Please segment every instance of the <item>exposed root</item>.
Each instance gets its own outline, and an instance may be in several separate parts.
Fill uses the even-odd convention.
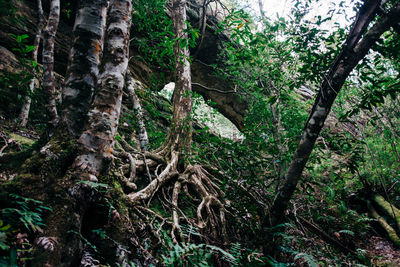
[[[175,235],[175,231],[177,231],[181,240],[184,240],[183,234],[181,228],[179,224],[179,217],[177,209],[178,209],[178,199],[180,190],[182,185],[180,181],[176,181],[174,187],[172,197],[172,203],[173,207],[172,208],[172,212],[173,224],[171,234],[172,240],[175,244],[178,243],[178,242]]]
[[[6,135],[2,132],[0,132],[0,138],[4,140],[3,141],[4,145],[0,148],[0,158],[3,154],[3,152],[8,146],[9,140],[8,140]]]
[[[158,189],[172,178],[177,176],[178,174],[176,171],[179,157],[177,152],[173,152],[171,160],[166,167],[158,177],[152,181],[143,189],[137,192],[129,194],[128,197],[135,203],[137,203],[142,200],[146,200],[150,198]]]
[[[154,174],[156,178],[150,181],[148,185],[139,191],[128,194],[129,199],[136,205],[143,201],[148,201],[149,204],[154,195],[159,191],[164,198],[161,202],[166,202],[172,209],[172,226],[171,237],[173,242],[185,241],[180,224],[181,220],[190,221],[179,208],[179,194],[182,192],[188,196],[191,200],[198,203],[196,215],[197,222],[191,225],[201,229],[208,227],[216,240],[221,235],[226,244],[228,241],[225,213],[226,213],[225,207],[219,198],[224,196],[224,193],[220,190],[218,184],[221,182],[199,165],[189,165],[183,173],[179,174],[177,170],[178,166],[179,156],[179,152],[171,152],[171,158],[168,164],[161,164],[165,161],[157,154],[146,153],[146,155],[151,155],[151,160],[161,163],[155,168]],[[174,180],[173,185],[171,200],[168,200],[164,189],[166,184]],[[160,174],[158,170],[163,165],[165,166]],[[150,169],[154,170],[154,166]]]
[[[220,199],[224,197],[224,193],[220,189],[221,182],[203,167],[199,165],[188,165],[183,171],[178,169],[182,168],[180,161],[182,157],[181,153],[175,150],[171,146],[175,141],[167,137],[167,141],[155,151],[151,152],[139,152],[135,150],[121,137],[119,151],[114,151],[114,155],[122,160],[129,163],[119,167],[121,174],[121,180],[125,187],[128,188],[127,196],[135,208],[135,212],[143,219],[155,218],[163,224],[168,224],[171,228],[171,238],[174,243],[185,242],[188,237],[184,235],[183,229],[180,223],[184,222],[199,229],[208,229],[215,240],[222,239],[224,243],[228,243],[226,215],[227,211]],[[180,193],[184,194],[190,202],[195,204],[195,218],[188,218],[185,214],[179,207],[179,198]],[[159,202],[166,211],[171,211],[171,221],[166,219],[158,213],[147,208],[153,200],[155,195]],[[147,186],[136,192],[136,184],[140,183],[137,178],[147,176],[149,179]],[[160,242],[159,230],[150,229]],[[213,172],[216,170],[208,168]]]
[[[119,147],[122,147],[125,151],[133,153],[137,153],[138,151],[138,150],[132,147],[124,138],[120,138],[119,142],[117,144],[121,146]]]
[[[187,170],[190,174],[188,179],[188,183],[192,186],[195,192],[200,196],[202,200],[200,204],[197,209],[197,216],[198,222],[197,226],[200,228],[205,228],[208,222],[215,238],[217,238],[218,221],[217,218],[219,217],[219,220],[222,232],[221,234],[225,243],[229,242],[228,241],[228,237],[226,227],[225,210],[224,206],[218,198],[219,196],[223,196],[222,191],[219,195],[219,187],[210,179],[217,179],[211,175],[199,165],[189,166]],[[204,209],[207,215],[207,219],[204,219],[203,214]],[[217,210],[219,216],[217,216],[216,215],[213,208]]]

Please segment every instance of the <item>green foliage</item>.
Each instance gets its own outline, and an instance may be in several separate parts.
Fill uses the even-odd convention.
[[[136,1],[138,0],[132,2],[134,11],[132,15],[132,21],[134,25],[137,25],[137,30],[139,34],[135,34],[132,40],[132,44],[137,47],[144,56],[143,61],[160,67],[166,70],[174,68],[173,48],[175,41],[173,37],[172,21],[165,12],[166,0]]]
[[[103,192],[108,190],[109,189],[109,185],[102,183],[95,182],[89,181],[80,181],[77,183],[87,185],[94,189],[94,190],[99,191],[103,191]]]
[[[1,214],[2,220],[0,220],[0,265],[13,267],[25,265],[30,258],[32,249],[32,245],[29,240],[29,236],[26,231],[33,233],[43,232],[44,220],[43,219],[47,212],[52,210],[48,207],[43,205],[41,201],[13,194],[10,194],[10,198],[9,205],[12,207],[2,209]]]
[[[269,229],[269,231],[272,231],[274,236],[282,237],[282,245],[278,249],[283,253],[287,254],[291,257],[293,257],[293,261],[302,264],[306,263],[308,267],[309,266],[315,267],[319,265],[313,256],[305,252],[296,250],[291,248],[293,243],[299,242],[300,243],[304,241],[299,237],[289,234],[288,229],[295,229],[295,226],[289,223],[284,223],[286,224],[281,224],[276,226]],[[270,257],[269,263],[273,266],[288,266],[287,264],[283,264],[278,262]],[[302,248],[300,245],[301,249],[306,249]]]
[[[182,243],[174,244],[169,236],[166,231],[162,231],[163,238],[165,243],[166,243],[167,249],[163,255],[161,255],[163,262],[166,266],[196,266],[201,267],[212,266],[212,256],[220,254],[224,260],[231,263],[235,263],[236,259],[231,254],[220,248],[215,246],[206,244]],[[192,235],[192,233],[197,235],[197,231],[192,228],[186,228],[186,234],[188,234],[188,229]]]
[[[26,34],[18,35],[10,34],[15,40],[16,46],[12,49],[16,54],[19,66],[18,68],[18,72],[14,73],[0,73],[0,103],[3,109],[8,116],[15,115],[22,102],[23,96],[27,94],[31,94],[29,88],[29,83],[35,75],[37,67],[37,62],[30,59],[30,53],[33,51],[34,47],[28,44],[28,35]],[[34,102],[36,102],[38,98],[34,98]]]
[[[13,194],[9,194],[12,199],[11,202],[13,208],[6,208],[1,210],[2,216],[11,224],[15,227],[19,226],[23,226],[27,230],[34,232],[41,232],[44,225],[43,217],[46,212],[51,211],[51,208],[44,206],[42,202],[34,199],[28,198]]]
[[[174,38],[172,21],[165,11],[166,1],[162,0],[138,1],[137,0],[132,2],[134,11],[132,15],[132,21],[134,25],[137,25],[137,29],[138,34],[135,34],[131,41],[133,46],[137,47],[142,57],[138,58],[146,63],[158,68],[163,71],[172,71],[175,67],[175,61],[173,47],[177,41],[181,47],[194,47],[199,36],[198,30],[191,27],[190,23],[186,22],[187,28],[188,39],[180,37]]]

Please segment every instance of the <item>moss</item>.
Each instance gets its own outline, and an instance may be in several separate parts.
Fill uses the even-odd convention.
[[[123,193],[123,190],[121,184],[117,181],[113,181],[113,186],[114,188],[122,193]]]
[[[398,247],[400,247],[400,239],[396,233],[396,231],[387,223],[385,219],[378,214],[372,206],[370,207],[370,211],[372,215],[378,222],[386,232],[391,241]]]
[[[46,145],[47,149],[47,153],[36,153],[26,160],[22,167],[22,172],[26,173],[30,173],[37,174],[44,173],[48,176],[52,176],[57,177],[63,176],[68,168],[72,163],[76,155],[77,150],[76,141],[67,134],[62,133],[61,134],[59,130],[53,137]]]
[[[35,142],[36,140],[25,137],[18,134],[12,133],[6,133],[10,136],[9,137],[13,139],[24,147],[25,146],[32,146]]]
[[[375,195],[374,198],[375,203],[388,215],[394,220],[396,221],[396,224],[399,231],[400,231],[400,210],[393,205],[392,205],[388,202],[381,196],[379,195]]]
[[[19,171],[21,167],[27,158],[31,155],[33,151],[32,149],[28,149],[23,151],[5,154],[4,156],[0,158],[0,171],[10,170],[14,170]]]

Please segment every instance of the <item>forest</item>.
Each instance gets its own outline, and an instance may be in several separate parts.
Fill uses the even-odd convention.
[[[0,266],[90,267],[181,266],[400,266],[400,63],[400,0],[394,0],[141,0],[0,0]]]

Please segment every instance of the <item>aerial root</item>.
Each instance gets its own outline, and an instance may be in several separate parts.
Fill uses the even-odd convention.
[[[171,155],[172,155],[171,160],[163,171],[143,189],[137,192],[132,193],[128,195],[132,202],[137,203],[142,200],[146,200],[153,196],[157,191],[158,189],[172,178],[178,176],[177,170],[176,172],[179,156],[178,158],[179,154],[176,152],[172,152]]]
[[[226,229],[225,207],[219,199],[223,194],[217,185],[218,181],[215,177],[210,174],[199,165],[191,165],[186,168],[185,172],[179,175],[176,171],[177,155],[172,155],[172,160],[156,179],[150,182],[148,186],[138,192],[129,194],[129,198],[134,202],[151,199],[156,192],[165,184],[173,178],[177,178],[173,186],[171,201],[168,201],[164,193],[164,197],[172,207],[172,226],[171,237],[174,243],[178,243],[178,239],[183,242],[184,238],[180,224],[181,219],[185,219],[189,224],[190,222],[178,206],[179,193],[183,192],[187,195],[191,196],[189,189],[198,197],[200,203],[197,208],[197,223],[192,224],[201,229],[205,229],[208,225],[215,239],[218,237],[218,229],[221,229],[221,234],[223,238],[224,242],[228,242],[227,230]],[[196,200],[192,196],[191,199]],[[165,191],[161,190],[162,194]]]
[[[221,235],[224,242],[228,243],[228,238],[226,224],[226,209],[220,199],[224,194],[220,189],[221,182],[204,168],[200,165],[191,165],[187,166],[184,172],[177,172],[180,153],[176,151],[172,151],[167,145],[162,147],[156,152],[130,152],[126,151],[127,145],[126,144],[118,151],[114,152],[114,155],[120,158],[124,158],[129,163],[122,166],[121,170],[122,181],[131,193],[126,194],[131,202],[137,207],[141,207],[147,209],[146,212],[142,209],[139,213],[151,213],[165,224],[167,221],[156,213],[145,207],[149,205],[156,193],[159,192],[160,202],[167,208],[172,208],[172,212],[171,221],[168,221],[172,227],[171,236],[173,242],[185,241],[180,223],[185,220],[187,223],[200,229],[208,228],[216,240]],[[189,220],[184,213],[179,207],[179,197],[180,193],[184,193],[190,201],[198,203],[195,220]],[[136,191],[136,185],[137,173],[146,174],[149,178],[149,183],[143,189]],[[172,187],[166,185],[172,182]],[[164,153],[169,150],[168,156]],[[140,203],[145,205],[138,205]]]
[[[211,175],[203,168],[199,165],[195,165],[187,168],[190,173],[188,180],[188,183],[192,186],[193,190],[201,197],[201,202],[197,209],[197,219],[198,221],[197,226],[200,228],[205,228],[209,222],[214,238],[217,238],[217,229],[221,229],[221,234],[225,243],[228,243],[228,238],[227,231],[226,227],[225,208],[221,201],[217,198],[223,196],[223,194],[219,188],[211,179],[218,180]],[[204,210],[207,215],[206,220],[203,215],[202,215]],[[217,210],[219,216],[217,216],[214,210]]]
[[[176,244],[178,243],[178,242],[175,235],[175,231],[177,231],[181,240],[184,240],[183,234],[181,228],[179,224],[178,205],[178,201],[179,193],[181,189],[182,185],[180,181],[179,180],[175,182],[175,183],[172,195],[172,212],[173,224],[171,234],[172,241]]]

